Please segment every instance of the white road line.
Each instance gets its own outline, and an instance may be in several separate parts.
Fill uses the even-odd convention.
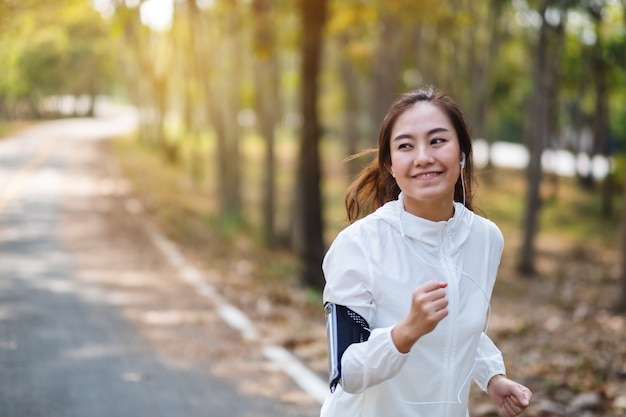
[[[329,392],[329,386],[323,381],[313,372],[301,363],[297,358],[284,348],[279,346],[269,345],[263,349],[264,356],[280,366],[283,371],[287,374],[306,392],[314,398],[321,404],[325,399]]]
[[[211,301],[216,307],[217,312],[225,323],[239,331],[244,339],[263,343],[254,324],[241,310],[229,303],[216,291],[214,287],[207,283],[202,272],[188,263],[183,255],[172,241],[168,239],[158,230],[146,221],[144,223],[146,231],[153,244],[164,256],[170,265],[177,270],[181,279],[193,287],[197,293]],[[309,369],[296,357],[286,349],[280,346],[269,344],[263,346],[263,355],[277,365],[296,382],[299,387],[321,404],[326,397],[329,390],[327,384],[319,376]],[[127,201],[127,206],[137,206],[137,201]],[[132,210],[133,215],[140,210]]]

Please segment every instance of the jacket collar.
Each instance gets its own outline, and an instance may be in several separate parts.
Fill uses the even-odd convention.
[[[376,214],[398,231],[404,237],[408,237],[427,247],[434,249],[442,248],[447,251],[456,252],[462,245],[469,236],[472,222],[474,217],[472,212],[466,208],[462,203],[454,202],[454,212],[453,217],[445,221],[431,221],[414,215],[404,210],[403,195],[401,192],[398,199],[387,203],[377,210]]]

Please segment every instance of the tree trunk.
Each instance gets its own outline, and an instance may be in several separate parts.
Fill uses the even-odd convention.
[[[208,124],[213,124],[217,138],[217,151],[212,166],[216,166],[215,174],[218,179],[219,210],[220,216],[240,219],[242,215],[239,143],[240,129],[236,118],[240,109],[239,97],[241,84],[241,17],[237,2],[232,0],[223,6],[230,8],[223,19],[215,19],[207,24],[201,19],[207,13],[199,11],[195,1],[188,0],[187,5],[190,19],[191,45],[195,51],[194,62],[195,74],[201,85]],[[218,32],[224,34],[219,45],[210,43],[211,36],[217,36]],[[219,56],[221,59],[209,65],[214,56]]]
[[[242,219],[241,184],[240,176],[241,162],[239,147],[239,143],[241,131],[238,121],[238,113],[240,109],[240,98],[242,73],[241,56],[241,39],[243,30],[238,2],[234,0],[230,0],[226,3],[229,9],[218,22],[217,18],[214,23],[218,25],[224,34],[219,45],[219,51],[211,51],[209,56],[217,56],[221,58],[214,65],[218,67],[217,74],[212,80],[212,95],[207,97],[211,104],[211,108],[215,109],[215,128],[217,139],[217,149],[216,162],[217,168],[220,215],[225,218]]]
[[[621,290],[620,297],[617,304],[617,311],[626,312],[626,175],[624,178],[624,201],[622,206],[621,227],[621,243],[621,255],[622,259],[621,270]],[[624,1],[623,15],[624,21],[624,26],[626,29],[626,1]],[[625,65],[626,63],[626,43],[624,49]]]
[[[473,48],[473,54],[476,58],[481,57],[481,60],[474,67],[473,75],[474,81],[471,86],[472,96],[476,108],[472,118],[472,130],[475,137],[487,140],[490,145],[494,140],[486,131],[486,123],[489,95],[489,77],[491,65],[494,57],[497,57],[503,37],[503,34],[499,23],[501,19],[504,4],[502,0],[490,0],[488,8],[487,24],[489,28],[489,35],[488,46],[483,53],[477,50],[480,45],[477,41],[472,43],[478,47]],[[473,7],[477,7],[477,3],[472,3]]]
[[[125,41],[132,51],[137,71],[131,81],[131,88],[136,89],[136,103],[139,113],[139,140],[149,145],[159,148],[161,144],[157,126],[158,121],[155,108],[158,104],[158,76],[152,63],[149,50],[146,46],[149,42],[147,29],[141,26],[138,8],[126,8],[118,10],[117,14],[123,14],[122,18],[124,22],[124,35]]]
[[[276,49],[275,19],[271,17],[273,4],[270,0],[254,0],[253,7],[255,14],[255,34],[254,38],[255,60],[255,81],[256,85],[255,102],[259,128],[266,146],[264,166],[265,176],[262,207],[263,211],[263,232],[266,244],[270,247],[276,245],[275,212],[275,129],[278,122],[280,112],[279,83],[278,79],[279,73],[279,66]]]
[[[314,288],[322,288],[324,283],[321,267],[324,251],[321,188],[321,170],[319,156],[319,143],[321,132],[317,109],[318,93],[318,78],[320,70],[323,40],[323,31],[327,14],[327,0],[300,0],[299,4],[302,25],[301,64],[302,89],[301,94],[301,101],[303,120],[300,155],[296,209],[296,246],[301,254],[303,283]]]
[[[592,13],[595,21],[596,44],[594,49],[593,64],[593,72],[595,84],[595,108],[593,120],[593,130],[594,142],[596,145],[596,152],[608,159],[610,155],[607,134],[607,127],[609,123],[608,110],[608,93],[606,76],[607,72],[607,66],[603,54],[605,48],[602,33],[602,12]],[[609,171],[603,181],[602,188],[602,199],[601,212],[602,217],[612,217],[614,213],[613,204],[613,177]]]
[[[518,270],[528,277],[535,273],[535,254],[534,241],[537,229],[538,217],[541,204],[540,187],[542,174],[541,165],[541,156],[547,141],[548,125],[548,98],[546,94],[548,85],[550,81],[547,69],[548,63],[548,49],[547,45],[548,29],[544,16],[549,0],[544,0],[539,11],[542,17],[542,22],[536,52],[534,72],[534,85],[530,108],[531,120],[527,122],[526,133],[526,140],[530,153],[530,159],[527,174],[528,185],[523,230],[523,239]]]
[[[341,81],[344,87],[345,102],[344,106],[343,123],[343,135],[345,142],[346,155],[349,156],[356,154],[359,150],[360,130],[359,118],[361,109],[359,105],[362,101],[359,92],[360,85],[357,72],[349,58],[345,53],[339,61]],[[348,173],[351,178],[357,175],[361,168],[362,161],[356,160],[350,160],[348,167]],[[349,36],[345,36],[339,39],[340,44],[348,44],[349,40]]]
[[[185,89],[186,107],[186,116],[187,124],[193,135],[199,137],[201,130],[214,126],[215,115],[209,97],[214,96],[210,81],[212,66],[205,65],[203,60],[210,55],[209,32],[203,22],[202,15],[195,0],[188,0],[185,4],[188,22],[189,50],[186,55],[189,62],[191,77],[187,77]],[[198,185],[206,173],[202,166],[207,164],[203,153],[199,153],[194,149],[191,156],[191,173],[194,183]],[[203,117],[196,117],[199,112]],[[200,91],[193,95],[196,89]]]
[[[397,99],[398,91],[399,76],[401,67],[402,50],[401,33],[397,16],[390,15],[389,13],[383,13],[380,24],[380,37],[374,59],[373,72],[373,87],[371,101],[371,118],[374,126],[380,126],[385,116],[390,105]],[[372,146],[377,146],[377,131],[371,136],[373,140]]]
[[[168,80],[167,76],[154,74],[152,81],[153,96],[154,96],[156,102],[153,106],[156,118],[153,122],[154,133],[156,141],[160,150],[168,162],[174,164],[178,162],[178,150],[174,144],[168,143],[165,131],[165,122],[167,110],[168,86]]]
[[[536,271],[535,264],[535,238],[538,227],[538,221],[541,204],[540,190],[542,175],[541,157],[544,150],[549,142],[550,136],[554,131],[557,101],[552,99],[557,95],[558,64],[563,43],[566,13],[569,3],[562,5],[560,21],[556,27],[551,27],[545,18],[545,13],[548,7],[552,5],[552,0],[543,0],[539,12],[542,17],[542,22],[536,52],[534,72],[534,83],[533,96],[529,113],[531,117],[527,122],[525,134],[530,153],[530,160],[527,173],[528,187],[523,229],[523,239],[518,267],[519,271],[526,276],[533,276]]]
[[[95,117],[95,114],[97,102],[97,94],[92,92],[89,96],[89,100],[88,107],[86,114],[87,117]]]
[[[621,277],[620,282],[621,288],[615,309],[620,312],[626,312],[626,204],[623,204],[621,216],[621,223],[619,231],[620,244],[621,248]],[[626,202],[626,178],[625,176],[623,189],[624,197],[624,202]]]

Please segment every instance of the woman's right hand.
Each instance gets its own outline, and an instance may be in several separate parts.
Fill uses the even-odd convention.
[[[439,322],[448,315],[448,301],[445,290],[447,283],[432,280],[415,289],[412,294],[411,308],[409,314],[393,328],[391,333],[392,339],[397,349],[403,353],[408,353],[420,337],[433,331]]]

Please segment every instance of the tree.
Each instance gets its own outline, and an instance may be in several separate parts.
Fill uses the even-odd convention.
[[[467,36],[471,43],[468,49],[470,54],[469,59],[473,62],[470,66],[471,78],[471,99],[475,104],[475,110],[472,116],[472,132],[475,137],[485,139],[490,143],[493,139],[486,131],[486,124],[489,93],[488,84],[491,73],[489,70],[496,58],[502,41],[502,30],[500,26],[501,16],[503,12],[504,4],[503,0],[489,0],[487,7],[486,18],[488,30],[484,35],[484,43],[477,38],[480,32],[473,27],[470,30],[473,35]],[[479,21],[481,9],[480,2],[472,2],[470,7],[475,21]]]
[[[362,81],[348,54],[344,54],[340,58],[339,71],[344,88],[344,100],[343,135],[346,145],[346,154],[350,156],[355,154],[359,151],[360,131],[360,124],[359,122],[361,109],[360,104],[363,100],[360,99],[360,85]],[[349,159],[348,171],[350,177],[356,176],[360,170],[362,162],[355,159]],[[339,42],[343,44],[348,44],[348,36],[340,37]]]
[[[374,59],[374,63],[384,63],[384,65],[374,65],[372,69],[372,75],[371,82],[373,83],[370,116],[377,126],[381,123],[385,116],[389,107],[396,99],[400,89],[400,79],[402,60],[402,35],[401,28],[398,17],[393,14],[386,8],[381,11],[380,21],[378,27],[379,34]]]
[[[18,66],[21,83],[26,88],[24,92],[31,107],[32,114],[36,117],[41,117],[39,104],[42,99],[47,96],[60,93],[59,86],[63,85],[66,75],[67,66],[64,53],[66,42],[65,33],[62,28],[48,28],[48,30],[40,30],[28,46],[22,52],[18,61]],[[41,70],[46,67],[46,71]]]
[[[215,118],[215,112],[209,99],[213,94],[211,80],[213,73],[213,66],[206,65],[211,49],[211,34],[208,29],[209,25],[205,16],[201,13],[195,0],[188,0],[177,5],[178,9],[184,12],[175,14],[175,29],[180,29],[179,37],[182,38],[179,49],[183,54],[181,58],[181,64],[185,67],[181,70],[184,87],[184,117],[186,130],[191,136],[196,145],[201,145],[202,132],[208,130],[213,126]],[[190,159],[190,168],[193,183],[197,186],[204,174],[205,156],[201,151],[203,146],[196,146],[200,149],[192,148]]]
[[[164,53],[167,49],[165,36],[152,33],[149,28],[141,24],[139,7],[130,7],[120,4],[115,13],[116,22],[132,59],[132,65],[128,65],[131,72],[126,81],[133,100],[139,111],[139,136],[141,140],[162,150],[164,154],[170,162],[176,160],[175,149],[168,145],[165,135],[165,120],[168,98],[168,77],[171,67],[171,61]]]
[[[523,227],[523,239],[518,267],[519,271],[525,275],[530,276],[535,273],[535,250],[534,245],[535,237],[538,226],[538,218],[541,205],[540,188],[542,173],[542,154],[547,145],[553,130],[554,102],[550,99],[558,94],[556,89],[558,54],[562,46],[565,22],[565,13],[568,4],[560,5],[558,1],[548,0],[542,0],[538,12],[541,17],[541,22],[538,39],[536,44],[534,70],[533,74],[534,84],[529,110],[529,118],[525,135],[530,154],[530,160],[527,172],[528,186]],[[558,22],[548,22],[547,12],[550,7],[555,7],[551,10],[559,14]]]
[[[87,114],[92,114],[96,94],[106,92],[112,83],[114,68],[110,42],[104,20],[83,0],[63,0],[53,5],[29,1],[21,2],[5,2],[0,5],[0,59],[3,63],[3,69],[0,73],[0,90],[1,116],[5,118],[42,116],[46,113],[57,115],[59,108],[42,107],[42,100],[47,99],[50,104],[49,96],[72,95],[76,97],[85,96],[92,98]],[[30,110],[24,111],[24,103],[29,103]]]
[[[255,96],[256,110],[260,132],[265,142],[265,161],[264,166],[265,176],[263,198],[263,229],[265,240],[269,247],[276,243],[275,223],[274,219],[275,213],[275,136],[274,132],[279,118],[279,110],[280,106],[278,82],[279,67],[275,32],[276,22],[272,15],[272,2],[268,0],[255,0],[252,4],[255,14],[254,56],[255,62],[255,83],[256,87]]]
[[[111,42],[108,36],[108,29],[94,10],[83,4],[79,14],[68,14],[67,21],[68,49],[66,54],[67,68],[81,69],[72,73],[71,77],[67,77],[66,92],[77,97],[84,96],[89,97],[89,106],[86,112],[86,116],[94,116],[96,95],[105,91],[113,83],[116,70],[114,58],[110,50]]]
[[[620,278],[621,288],[620,296],[617,303],[617,311],[626,312],[626,174],[624,177],[624,186],[623,190],[624,196],[621,218],[620,238],[621,252],[621,280]],[[626,29],[626,0],[623,0],[623,24]],[[624,44],[624,68],[626,68],[626,41]],[[624,88],[624,92],[626,93],[626,88]]]
[[[626,177],[625,175],[623,188],[624,200],[621,216],[621,223],[618,235],[621,251],[621,273],[620,282],[621,290],[619,294],[616,306],[616,310],[620,312],[626,312]]]
[[[321,270],[321,264],[325,248],[323,238],[323,232],[321,186],[321,172],[319,152],[319,144],[321,133],[317,104],[319,94],[318,79],[320,73],[323,39],[323,30],[327,17],[327,0],[299,0],[299,8],[302,28],[301,53],[301,102],[303,119],[296,198],[295,226],[296,240],[296,248],[299,250],[302,262],[302,279],[304,284],[318,289],[324,285]]]
[[[608,104],[607,67],[605,56],[606,50],[602,32],[603,10],[603,4],[595,2],[590,2],[587,9],[594,22],[596,41],[592,54],[592,70],[595,94],[595,106],[592,124],[595,148],[595,153],[608,157],[609,153],[608,133],[609,129],[608,118]],[[603,196],[602,203],[602,215],[609,217],[613,215],[613,174],[608,172],[603,182],[602,192]]]
[[[342,102],[342,110],[340,130],[341,140],[345,142],[345,156],[352,156],[361,150],[362,146],[371,147],[375,144],[375,135],[372,131],[372,127],[377,121],[368,119],[368,112],[371,108],[371,90],[368,76],[371,71],[371,63],[373,59],[370,46],[373,42],[367,28],[372,24],[373,18],[372,8],[359,3],[346,8],[346,4],[343,0],[340,4],[335,3],[328,26],[329,47],[332,48],[334,60],[330,62],[336,64],[329,70],[338,75],[341,86]],[[349,159],[347,167],[349,177],[354,177],[362,167],[363,161],[353,159]],[[361,143],[362,138],[366,138],[366,143]]]
[[[242,55],[243,33],[242,14],[238,0],[223,0],[218,6],[212,23],[222,30],[224,35],[214,52],[222,58],[213,63],[219,70],[215,75],[212,89],[216,94],[206,97],[211,103],[211,107],[215,112],[214,125],[217,137],[217,159],[216,164],[218,168],[220,213],[222,217],[241,219],[242,215],[240,147],[239,147],[241,131],[237,117],[241,107],[240,99],[243,75]]]

